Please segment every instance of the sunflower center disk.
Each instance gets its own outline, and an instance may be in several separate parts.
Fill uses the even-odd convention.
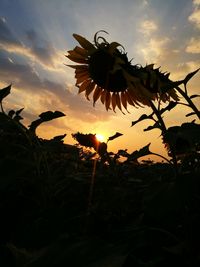
[[[113,72],[114,67],[115,63],[116,57],[103,50],[97,50],[89,59],[89,72],[91,77],[96,84],[102,88],[108,90],[106,91],[115,92],[121,92],[126,90],[127,88],[127,83],[124,77],[121,69],[119,69]]]

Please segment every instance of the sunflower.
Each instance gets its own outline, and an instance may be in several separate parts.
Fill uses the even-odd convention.
[[[139,65],[132,65],[128,58],[123,46],[116,42],[108,43],[105,38],[98,36],[98,31],[94,37],[94,44],[93,44],[83,37],[77,34],[73,34],[74,37],[82,47],[77,46],[72,50],[68,51],[67,57],[79,65],[67,65],[75,69],[76,86],[79,88],[79,93],[85,92],[85,96],[89,100],[89,96],[93,93],[93,106],[99,98],[105,106],[107,110],[112,108],[114,112],[117,106],[122,112],[122,106],[127,110],[128,104],[136,107],[145,105],[149,106],[150,102],[159,98],[165,102],[170,100],[170,97],[177,101],[178,99],[174,87],[178,84],[173,82],[169,78],[169,73],[164,73],[160,72],[159,68],[155,69],[153,64],[143,67]]]

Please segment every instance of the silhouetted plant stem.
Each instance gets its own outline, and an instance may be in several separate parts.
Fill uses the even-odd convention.
[[[170,164],[174,164],[172,162],[165,157],[157,153],[152,152],[151,155],[154,155],[159,157],[163,159],[169,163]]]
[[[160,125],[160,128],[162,132],[162,134],[164,137],[167,131],[167,129],[163,119],[159,111],[153,103],[154,102],[150,101],[150,105],[156,116]],[[177,163],[176,156],[174,150],[171,145],[172,144],[168,144],[170,145],[170,150],[172,157],[173,163],[175,168],[176,174],[177,172]]]
[[[176,89],[185,99],[188,103],[190,105],[188,105],[192,110],[193,108],[193,110],[199,119],[200,119],[200,112],[195,105],[191,99],[186,92],[184,92],[181,88],[177,86]]]
[[[6,114],[5,113],[3,107],[2,100],[0,103],[2,113]]]

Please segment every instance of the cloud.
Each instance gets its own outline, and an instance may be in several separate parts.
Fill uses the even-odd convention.
[[[36,60],[45,65],[54,66],[54,58],[58,57],[57,56],[57,53],[55,48],[53,47],[51,43],[39,37],[39,36],[36,31],[32,29],[26,32],[26,37],[30,45],[27,49],[26,47],[26,53],[28,53],[30,57],[31,57]]]
[[[143,33],[144,34],[149,36],[150,35],[158,29],[158,28],[155,22],[151,20],[145,20],[141,22],[139,31]]]
[[[5,46],[22,47],[22,45],[20,41],[15,37],[11,31],[8,26],[5,18],[1,17],[0,18],[0,47],[3,46]]]
[[[7,52],[26,57],[33,62],[41,64],[44,68],[49,68],[52,70],[57,70],[59,65],[61,61],[61,53],[64,59],[64,54],[56,50],[51,43],[44,39],[39,36],[35,30],[30,30],[25,33],[25,37],[26,43],[19,40],[12,32],[9,27],[5,18],[0,18],[0,48]]]
[[[192,37],[189,42],[186,48],[186,52],[189,53],[196,54],[200,53],[200,37],[195,37],[197,38]]]
[[[27,64],[15,63],[11,62],[8,58],[0,55],[0,72],[1,82],[8,84],[12,83],[14,88],[18,89],[18,94],[16,97],[16,101],[22,97],[24,102],[28,108],[34,112],[42,112],[46,109],[58,109],[69,114],[73,117],[75,117],[79,120],[84,121],[90,121],[90,122],[107,120],[110,116],[110,114],[98,108],[94,109],[91,102],[86,101],[83,97],[76,95],[69,90],[65,84],[60,83],[52,81],[48,79],[42,79],[34,69],[31,65]]]
[[[145,60],[146,60],[146,63],[152,63],[152,61],[155,63],[159,61],[164,58],[165,53],[167,53],[167,47],[166,47],[169,42],[169,38],[165,37],[163,38],[151,38],[149,42],[144,46],[142,48],[141,44],[138,48],[139,51],[142,52],[143,55]]]
[[[199,30],[200,28],[200,0],[195,0],[193,1],[194,9],[192,13],[188,18],[189,21],[195,25],[195,28],[196,26]]]
[[[197,6],[200,5],[200,0],[193,0],[193,4]]]

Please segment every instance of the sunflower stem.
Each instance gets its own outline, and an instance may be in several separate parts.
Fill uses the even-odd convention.
[[[199,119],[200,119],[200,112],[195,105],[191,99],[188,95],[186,91],[185,93],[181,88],[177,86],[176,89],[185,99],[188,103],[190,108],[193,109],[193,110]]]
[[[150,105],[156,116],[160,125],[160,128],[162,132],[163,138],[166,135],[167,131],[167,129],[163,119],[159,111],[153,103],[154,102],[150,101]],[[175,171],[177,174],[177,161],[174,149],[173,148],[171,145],[172,144],[168,144],[170,145],[170,149],[172,156],[173,164],[174,162]]]

